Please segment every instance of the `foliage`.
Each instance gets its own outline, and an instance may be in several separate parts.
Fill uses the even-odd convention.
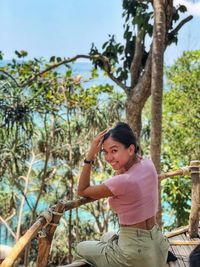
[[[6,192],[1,188],[0,193],[0,203],[3,203],[3,205],[0,205],[0,215],[5,218],[9,216],[8,215],[12,213],[13,209],[17,208],[16,207],[16,200],[14,198],[14,193],[12,191]]]
[[[109,85],[85,86],[85,82],[96,77],[97,73],[94,68],[91,72],[91,78],[86,80],[80,75],[74,75],[71,65],[65,64],[59,68],[54,68],[66,58],[53,56],[47,61],[42,58],[38,59],[27,60],[27,51],[14,51],[18,59],[14,59],[5,66],[1,67],[2,74],[0,78],[1,84],[0,101],[0,119],[1,127],[0,132],[1,138],[0,149],[0,172],[2,181],[6,181],[15,194],[14,199],[19,192],[22,199],[24,196],[30,210],[26,227],[36,218],[39,208],[39,203],[45,202],[54,203],[60,198],[72,199],[75,194],[75,185],[82,160],[91,138],[99,131],[119,120],[124,119],[124,95],[114,93],[113,87]],[[141,68],[137,71],[142,74],[149,53],[145,46],[147,38],[152,36],[152,12],[147,1],[123,0],[125,22],[124,27],[124,34],[125,44],[117,43],[114,36],[110,35],[108,40],[103,46],[103,55],[109,58],[112,70],[120,81],[127,81],[136,45],[137,38],[141,39],[142,51]],[[89,204],[87,209],[94,217],[100,233],[107,229],[106,220],[102,223],[101,216],[105,211],[105,206],[103,202],[96,202],[97,212]],[[68,222],[69,229],[68,244],[66,250],[70,255],[74,238],[72,234],[78,228],[70,212]],[[59,259],[60,249],[56,245],[52,258],[52,262],[61,264],[67,258]],[[79,232],[94,236],[96,229],[92,224],[89,224]],[[169,159],[170,165],[176,159],[169,150],[163,154],[163,159]],[[102,159],[98,157],[94,170],[95,175],[102,170]],[[178,19],[178,12],[184,12],[185,8],[181,7],[174,11],[174,22]],[[99,54],[98,49],[93,45],[90,55]],[[28,180],[28,193],[22,193]],[[94,61],[95,67],[102,66],[102,62]],[[28,199],[34,191],[34,197],[31,204]],[[171,36],[171,42],[176,41],[176,36]],[[59,239],[55,239],[60,245],[65,246]],[[147,141],[149,130],[147,126],[146,137]],[[106,173],[110,176],[110,170],[106,168]],[[167,146],[171,141],[167,135],[168,141]],[[102,101],[102,91],[105,95]],[[1,83],[9,82],[6,86]],[[1,60],[4,54],[0,53]],[[167,193],[172,192],[168,189]],[[23,232],[23,226],[20,231]]]
[[[192,51],[184,52],[182,56],[170,67],[166,68],[166,87],[164,92],[163,121],[162,156],[161,160],[162,168],[162,172],[167,172],[171,170],[180,168],[189,165],[191,160],[198,160],[200,153],[200,109],[199,104],[200,100],[199,96],[200,80],[200,50]],[[191,202],[191,178],[187,176],[184,177],[175,177],[172,179],[166,179],[161,183],[162,193],[163,213],[168,215],[169,221],[163,226],[167,231],[188,223],[189,213]],[[146,103],[143,111],[141,141],[143,153],[149,155],[150,137],[150,128],[151,118],[150,111],[151,97]]]
[[[200,84],[200,50],[195,51],[186,52],[176,61],[172,67],[168,69],[166,73],[170,90],[164,94],[164,121],[163,126],[164,142],[163,146],[165,155],[176,164],[188,164],[192,160],[198,159],[200,148],[199,139],[200,141],[200,96],[199,92]],[[175,161],[179,158],[179,162]]]
[[[168,85],[168,89],[164,95],[163,129],[163,152],[162,156],[163,168],[166,172],[171,169],[189,165],[191,160],[198,160],[200,153],[200,104],[200,96],[199,92],[200,84],[200,50],[195,51],[184,52],[182,56],[169,68],[166,71]],[[189,177],[180,177],[164,183],[163,186],[163,193],[164,201],[169,202],[171,210],[176,218],[175,224],[171,225],[171,227],[187,224],[190,203],[191,189],[191,182]]]
[[[23,207],[24,211],[20,229],[22,234],[32,222],[44,207],[44,203],[53,204],[62,198],[67,199],[73,199],[76,191],[76,183],[78,173],[91,139],[96,133],[117,121],[121,120],[124,108],[124,95],[120,93],[114,93],[112,85],[93,85],[87,86],[86,82],[91,81],[97,76],[96,71],[92,68],[90,77],[85,79],[80,75],[74,75],[73,70],[69,64],[57,70],[53,66],[64,59],[53,57],[48,61],[42,59],[26,60],[27,53],[23,51],[15,51],[18,58],[1,67],[0,116],[0,140],[0,168],[2,181],[1,186],[2,191],[6,188],[8,195],[2,194],[0,206],[2,215],[6,217],[12,208],[16,210],[16,215],[12,221],[20,221],[19,210],[23,197],[27,205]],[[69,211],[68,223],[69,229],[64,231],[70,231],[66,237],[69,241],[65,248],[63,242],[60,248],[56,246],[52,252],[51,261],[55,264],[69,260],[73,247],[74,238],[72,234],[78,226],[74,222],[73,215]],[[101,213],[105,212],[105,204],[95,203],[101,208],[99,214],[94,213],[95,224],[87,224],[88,232],[88,238],[93,237],[95,232],[104,231],[107,226],[100,219]],[[99,156],[95,166],[97,173],[102,169],[102,160]],[[6,197],[14,200],[12,207],[5,205]],[[32,262],[36,259],[35,245],[31,251]],[[60,250],[68,251],[65,257],[60,258]],[[80,228],[81,234],[85,234],[84,229]],[[11,221],[11,227],[16,231],[16,222],[13,228]],[[43,73],[45,68],[49,68],[48,72]],[[88,210],[91,214],[92,208],[88,206]],[[108,113],[108,106],[111,107]],[[59,244],[62,241],[56,240]]]
[[[151,38],[153,33],[153,11],[151,5],[149,1],[123,0],[123,13],[122,15],[124,19],[124,34],[123,36],[124,40],[124,44],[118,43],[116,40],[114,35],[110,34],[108,40],[102,46],[102,50],[101,54],[107,57],[111,66],[111,71],[116,74],[116,77],[121,81],[127,82],[128,80],[132,62],[134,57],[137,39],[138,37],[142,45],[142,50],[140,71],[142,72],[145,66],[149,51],[148,50],[147,39]],[[172,22],[168,30],[171,30],[174,23],[179,20],[180,16],[179,14],[184,12],[187,10],[185,6],[181,5],[176,9],[175,7],[173,13]],[[170,44],[174,42],[177,43],[177,33],[169,33]],[[91,48],[90,54],[93,55],[99,54],[98,48],[93,44]],[[94,65],[97,69],[97,65],[98,66],[103,69],[103,63],[100,61],[94,61]]]
[[[184,177],[173,177],[173,179],[168,179],[163,181],[162,184],[162,200],[165,205],[163,207],[165,211],[165,214],[168,214],[169,219],[170,220],[166,222],[165,229],[167,230],[171,230],[177,228],[181,226],[188,225],[188,222],[191,205],[191,177],[186,176]]]

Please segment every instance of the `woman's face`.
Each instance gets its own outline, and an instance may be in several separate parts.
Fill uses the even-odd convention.
[[[124,168],[133,160],[134,150],[135,150],[134,145],[131,145],[127,148],[121,143],[114,140],[112,139],[114,138],[110,137],[109,138],[105,140],[102,146],[105,160],[111,165],[114,170],[119,170]]]

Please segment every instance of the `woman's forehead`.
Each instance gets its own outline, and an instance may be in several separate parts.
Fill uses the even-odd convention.
[[[105,149],[111,149],[115,147],[119,147],[123,145],[124,144],[119,143],[121,142],[116,141],[111,137],[107,138],[103,143],[102,148]]]

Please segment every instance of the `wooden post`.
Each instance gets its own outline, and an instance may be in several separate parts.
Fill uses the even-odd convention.
[[[47,266],[49,254],[53,237],[54,233],[56,229],[60,219],[62,215],[61,215],[65,209],[65,204],[61,201],[59,201],[56,205],[54,211],[58,213],[60,213],[60,215],[58,214],[53,215],[53,217],[51,223],[56,224],[54,225],[50,225],[52,224],[46,226],[44,236],[39,236],[38,241],[38,252],[37,263],[37,267],[43,267]]]
[[[200,178],[199,171],[200,161],[191,161],[191,169],[192,187],[192,199],[191,210],[189,218],[189,230],[188,230],[190,238],[194,238],[198,236],[199,217],[200,207]]]
[[[45,234],[43,237],[39,237],[38,248],[38,250],[37,267],[45,267],[47,266],[49,254],[53,237],[55,231],[60,219],[62,215],[56,214],[54,214],[51,223],[56,224],[54,225],[47,225]],[[55,207],[54,211],[58,213],[62,213],[65,211],[73,209],[87,203],[95,201],[94,199],[84,198],[74,200],[70,201],[66,201],[60,200],[55,206]]]

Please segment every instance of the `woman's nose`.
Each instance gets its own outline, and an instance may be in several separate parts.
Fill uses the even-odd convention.
[[[113,159],[113,155],[109,153],[105,156],[105,160],[108,162],[111,162]]]

